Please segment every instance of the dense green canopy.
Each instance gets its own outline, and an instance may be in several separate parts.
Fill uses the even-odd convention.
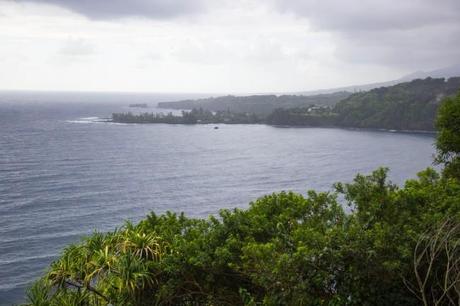
[[[373,89],[369,91],[356,93],[340,101],[333,107],[310,107],[286,109],[277,109],[267,118],[267,122],[271,124],[318,126],[330,126],[403,130],[434,130],[436,114],[442,99],[455,94],[460,88],[460,76],[446,80],[441,78],[437,79],[430,78],[420,79],[391,86]]]
[[[437,118],[436,125],[439,131],[436,144],[438,154],[437,155],[437,162],[445,164],[445,171],[446,175],[452,176],[460,178],[460,93],[455,97],[450,97],[446,99],[440,108]]]

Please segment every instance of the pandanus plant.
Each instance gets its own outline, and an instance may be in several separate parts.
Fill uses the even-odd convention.
[[[123,253],[130,253],[136,256],[141,259],[157,261],[161,260],[161,256],[164,251],[165,244],[161,242],[160,237],[153,232],[147,233],[146,232],[130,226],[127,226],[125,230],[119,234],[121,239],[118,246]]]
[[[128,301],[140,304],[143,297],[140,293],[152,291],[157,283],[155,277],[154,264],[159,262],[169,249],[157,234],[140,226],[135,226],[127,222],[122,229],[107,234],[95,233],[80,244],[71,246],[65,249],[61,257],[51,265],[50,269],[43,279],[35,284],[29,291],[28,297],[31,305],[49,305],[58,304],[63,297],[63,293],[79,302],[71,305],[87,305],[128,304]]]

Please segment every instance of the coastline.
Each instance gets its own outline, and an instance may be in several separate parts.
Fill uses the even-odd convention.
[[[115,121],[109,118],[100,118],[99,122],[113,123],[134,124],[156,124],[179,125],[263,125],[275,127],[280,128],[320,128],[341,129],[348,130],[365,131],[369,131],[391,133],[421,134],[425,134],[436,135],[438,131],[432,130],[421,130],[399,129],[374,128],[352,127],[333,125],[326,125],[322,126],[314,125],[296,125],[282,124],[282,125],[263,123],[265,122],[253,123],[236,123],[220,122],[214,123],[210,122],[196,123],[177,123],[155,122],[131,122]]]

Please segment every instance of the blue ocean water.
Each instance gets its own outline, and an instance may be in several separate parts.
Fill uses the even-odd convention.
[[[4,92],[0,94],[0,306],[23,302],[25,288],[40,275],[65,246],[96,230],[107,231],[121,225],[124,220],[138,221],[151,211],[158,213],[167,211],[184,212],[189,216],[202,217],[217,213],[221,208],[247,207],[249,202],[265,194],[282,190],[292,190],[303,193],[309,189],[330,190],[333,183],[339,181],[350,181],[357,172],[368,173],[380,166],[390,167],[392,181],[400,184],[431,164],[434,151],[433,135],[374,131],[316,128],[285,128],[260,125],[219,125],[219,129],[214,129],[214,125],[129,125],[97,122],[99,118],[110,117],[112,112],[133,111],[127,105],[131,103],[151,103],[185,98],[176,95],[65,94]]]

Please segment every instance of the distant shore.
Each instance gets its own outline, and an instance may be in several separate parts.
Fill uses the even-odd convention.
[[[318,125],[296,124],[273,124],[259,120],[255,120],[252,122],[241,120],[215,121],[204,121],[198,120],[194,122],[181,122],[180,116],[172,116],[173,120],[161,119],[151,121],[145,120],[114,120],[114,117],[105,119],[99,122],[109,122],[129,124],[162,124],[185,125],[212,125],[223,124],[227,125],[242,124],[252,125],[256,124],[282,128],[322,128],[341,129],[363,131],[370,131],[392,133],[425,134],[430,134],[434,135],[438,132],[434,130],[424,130],[394,129],[362,127],[355,127],[336,125]],[[133,115],[134,119],[139,115]],[[169,116],[161,117],[159,118],[166,118]]]

